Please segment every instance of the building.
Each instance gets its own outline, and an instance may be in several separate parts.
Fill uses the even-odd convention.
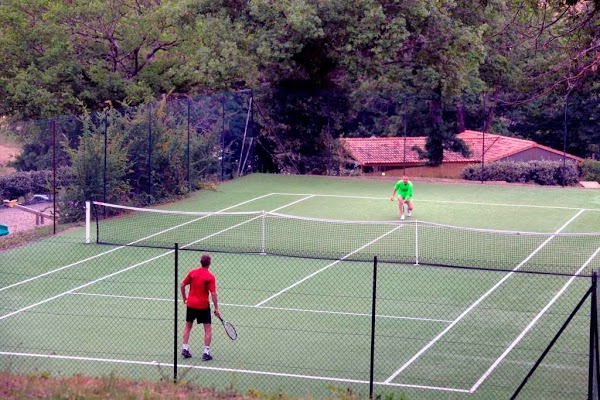
[[[422,176],[455,178],[460,177],[465,166],[473,164],[488,163],[499,161],[563,160],[563,152],[538,144],[533,141],[474,131],[467,130],[457,135],[469,146],[472,155],[465,157],[458,153],[445,151],[442,165],[438,167],[426,166],[426,160],[419,159],[419,153],[413,149],[414,145],[425,150],[426,137],[344,138],[339,139],[343,148],[364,174],[379,174],[390,171],[392,175],[399,175],[403,173],[404,168],[410,169],[409,174],[413,176]],[[584,159],[566,153],[565,159],[578,162]]]

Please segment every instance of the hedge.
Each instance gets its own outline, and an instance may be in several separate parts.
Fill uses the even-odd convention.
[[[594,160],[585,160],[580,164],[581,172],[581,180],[586,181],[595,181],[600,182],[600,161]]]
[[[518,182],[524,183],[533,182],[542,185],[563,185],[563,161],[534,160],[534,161],[523,162],[503,161],[494,162],[484,165],[483,172],[483,181],[495,181]],[[572,162],[566,162],[564,170],[564,184],[570,186],[575,185],[579,180],[579,173],[577,165]],[[482,180],[482,166],[478,164],[465,167],[462,172],[463,179],[470,180]]]

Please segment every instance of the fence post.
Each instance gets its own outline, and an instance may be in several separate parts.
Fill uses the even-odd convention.
[[[108,110],[106,110],[104,117],[104,158],[103,163],[104,161],[103,170],[103,202],[107,203],[107,158],[108,150],[107,152],[108,140]],[[106,214],[104,215],[106,218]],[[106,213],[106,209],[105,212]]]
[[[221,141],[221,182],[225,181],[224,180],[225,155],[225,92],[223,92],[222,95],[222,118]]]
[[[482,150],[481,169],[480,176],[482,185],[484,183],[485,165],[485,142],[486,120],[486,95],[484,92],[483,96],[483,100],[482,121]]]
[[[148,202],[149,204],[152,193],[152,105],[151,102],[148,106],[149,115],[148,113],[148,163],[147,167],[148,191]]]
[[[406,175],[406,148],[407,134],[408,112],[408,97],[405,93],[404,100],[404,106],[403,127],[403,175]]]
[[[174,371],[173,380],[175,384],[178,378],[177,373],[178,347],[177,339],[178,337],[178,280],[178,266],[179,244],[175,242],[174,249],[174,335],[173,342],[174,350],[173,361]]]
[[[373,399],[374,364],[375,342],[375,333],[376,315],[377,281],[377,256],[374,257],[373,272],[372,304],[371,329],[371,345],[370,366],[369,389],[369,398]]]
[[[191,102],[189,98],[187,98],[187,135],[186,158],[186,163],[188,188],[188,192],[191,193],[192,189],[191,180],[191,170],[190,147],[190,136]]]
[[[598,329],[597,320],[598,316],[597,309],[597,276],[598,272],[594,271],[592,275],[591,284],[591,296],[590,319],[589,357],[588,380],[588,399],[598,399],[598,382],[597,378],[598,370],[598,362],[597,358],[598,350]]]
[[[53,216],[54,214],[53,223],[53,234],[56,234],[57,215],[57,184],[56,180],[57,176],[56,153],[56,120],[53,118],[52,122],[53,154],[53,196]],[[37,226],[37,219],[36,224]]]
[[[568,125],[567,123],[568,119],[568,101],[570,90],[565,97],[564,112],[564,122],[563,145],[563,160],[562,183],[562,187],[566,186],[565,185],[566,163],[566,151],[567,143]]]

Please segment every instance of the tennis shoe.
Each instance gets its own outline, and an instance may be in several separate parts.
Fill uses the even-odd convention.
[[[205,361],[209,361],[213,359],[213,358],[210,354],[206,353],[204,353],[202,357],[203,360]]]
[[[408,208],[407,213],[406,215],[410,217],[411,215],[411,210],[409,209]]]
[[[403,220],[405,219],[405,216],[403,215],[401,215],[400,219]]]
[[[191,358],[192,356],[191,352],[189,350],[185,349],[183,349],[181,354],[182,354],[183,357],[187,359],[187,358]]]

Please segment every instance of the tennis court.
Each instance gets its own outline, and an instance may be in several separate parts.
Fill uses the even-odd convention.
[[[98,375],[114,373],[138,378],[173,379],[174,359],[180,350],[184,305],[175,302],[179,282],[204,251],[211,251],[223,317],[235,323],[240,338],[232,342],[216,323],[212,346],[214,361],[201,362],[201,327],[192,331],[192,359],[177,358],[177,377],[204,386],[318,397],[351,392],[367,397],[371,372],[377,394],[402,394],[410,398],[509,398],[589,289],[592,272],[600,268],[600,193],[571,189],[415,183],[415,211],[409,220],[399,222],[397,204],[389,201],[393,180],[358,180],[254,174],[161,209],[187,211],[191,214],[126,213],[100,222],[91,232],[112,245],[84,244],[84,228],[2,253],[0,336],[0,364],[3,371]],[[587,394],[590,333],[590,299],[567,327],[522,393],[524,398],[584,398]],[[375,278],[373,257],[378,259]]]

